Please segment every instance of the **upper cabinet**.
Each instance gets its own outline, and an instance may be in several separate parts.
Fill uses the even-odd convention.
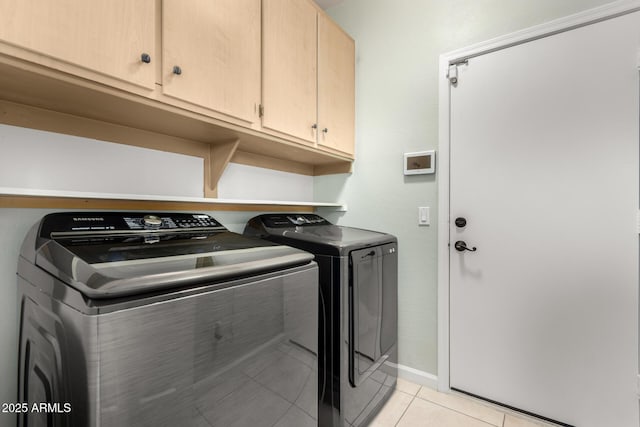
[[[261,33],[260,0],[162,0],[162,49],[163,55],[162,76],[163,94],[251,123],[258,121],[258,108],[260,101]]]
[[[317,11],[311,2],[298,0],[263,0],[263,109],[262,126],[300,139],[312,143],[316,143],[317,113],[317,31],[316,27]]]
[[[355,118],[355,43],[345,32],[323,14],[318,14],[318,142],[319,146],[353,155],[355,136],[354,130]]]
[[[115,138],[109,129],[106,136],[96,130],[101,124],[120,126],[117,142],[139,144],[140,130],[175,138],[175,143],[162,145],[169,151],[189,153],[191,144],[206,144],[210,167],[204,187],[213,190],[225,164],[234,156],[250,165],[319,175],[350,172],[354,153],[354,41],[310,0],[0,0],[0,122],[90,137]],[[51,111],[93,121],[70,129],[48,118]],[[42,120],[38,124],[22,115],[23,107],[37,107]]]
[[[49,67],[118,87],[118,81],[132,84],[147,89],[155,89],[155,71],[152,63],[157,60],[155,53],[156,34],[155,30],[156,14],[156,0],[66,0],[62,1],[48,0],[0,0],[0,52]]]
[[[354,148],[355,45],[352,39],[309,1],[293,0],[263,0],[263,112],[262,124],[263,128],[295,137],[321,148],[353,156]]]

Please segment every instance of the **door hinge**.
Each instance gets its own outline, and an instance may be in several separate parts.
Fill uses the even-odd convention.
[[[258,107],[258,114],[261,119],[264,115],[264,108],[262,104],[259,104]]]
[[[450,83],[454,86],[456,86],[458,82],[458,66],[461,65],[468,65],[468,59],[458,61],[450,64],[447,73],[446,77],[449,79]]]

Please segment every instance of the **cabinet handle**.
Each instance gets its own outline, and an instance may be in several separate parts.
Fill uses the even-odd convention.
[[[326,134],[327,132],[328,134],[328,128],[324,128],[323,130],[322,128],[322,132]]]
[[[315,130],[316,128],[317,130],[318,125],[317,127],[317,123],[316,125],[315,123],[310,127]]]
[[[174,66],[172,70],[173,74],[180,75],[182,74],[182,71],[180,67],[176,65],[177,66]]]
[[[142,53],[141,56],[141,62],[145,63],[149,63],[151,62],[151,58],[149,54],[145,53]]]

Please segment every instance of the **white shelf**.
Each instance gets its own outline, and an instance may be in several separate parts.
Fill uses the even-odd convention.
[[[0,196],[17,196],[59,198],[94,199],[107,200],[147,201],[160,202],[173,202],[207,204],[234,205],[246,205],[250,206],[263,205],[316,207],[333,208],[340,211],[346,211],[346,204],[325,202],[284,201],[280,200],[249,200],[208,198],[190,197],[129,194],[99,193],[72,191],[46,190],[41,189],[19,188],[0,187]]]

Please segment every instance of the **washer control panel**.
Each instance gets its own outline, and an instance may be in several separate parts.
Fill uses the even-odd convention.
[[[40,236],[48,237],[55,233],[114,233],[132,231],[175,231],[204,229],[217,231],[227,229],[211,216],[204,214],[177,213],[107,212],[92,212],[48,214],[41,223]]]
[[[217,228],[223,226],[209,215],[203,214],[149,214],[140,216],[124,216],[123,218],[129,229],[134,230],[163,230],[201,228]]]

